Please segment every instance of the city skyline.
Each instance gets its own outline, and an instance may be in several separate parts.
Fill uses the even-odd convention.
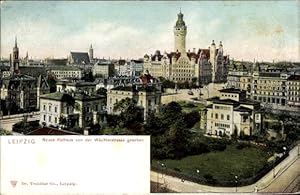
[[[1,1],[1,57],[8,58],[13,48],[16,35],[21,57],[25,57],[27,50],[30,57],[37,58],[53,57],[58,58],[67,57],[70,51],[87,51],[92,43],[95,57],[103,58],[141,58],[146,54],[152,54],[157,50],[170,52],[174,50],[174,39],[173,30],[180,8],[184,16],[184,20],[187,26],[187,49],[208,49],[213,39],[218,44],[219,40],[223,42],[225,54],[237,60],[280,61],[284,60],[291,61],[300,61],[299,48],[298,9],[299,1],[277,2],[255,2],[223,1],[207,2],[203,1],[195,2],[183,2],[179,1],[173,2],[129,2],[125,1],[119,2],[54,2],[5,2]]]

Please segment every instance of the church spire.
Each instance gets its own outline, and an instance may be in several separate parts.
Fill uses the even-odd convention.
[[[15,48],[17,48],[17,36],[15,36]]]

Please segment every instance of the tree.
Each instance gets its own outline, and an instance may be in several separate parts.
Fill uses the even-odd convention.
[[[105,97],[105,105],[107,101],[107,89],[105,88],[99,88],[98,90],[97,88],[96,94],[101,95]]]
[[[74,102],[74,109],[77,111],[81,111],[81,107],[79,103],[78,102]]]
[[[82,80],[86,81],[87,82],[94,82],[95,79],[92,72],[87,72],[89,73],[85,72],[83,78],[82,76]]]
[[[169,130],[168,133],[168,138],[169,146],[167,147],[170,147],[172,152],[170,153],[173,154],[168,157],[179,159],[177,158],[183,158],[181,157],[185,156],[187,150],[188,142],[190,136],[190,132],[187,130],[186,125],[183,119],[184,118],[179,118],[171,125]]]
[[[184,114],[184,120],[187,127],[188,128],[192,128],[196,123],[200,121],[200,115],[198,111],[194,111]]]
[[[40,127],[38,122],[34,121],[32,122],[28,122],[24,120],[19,122],[15,124],[14,124],[12,129],[15,133],[16,132],[24,134],[27,134],[32,131]]]
[[[159,113],[159,118],[163,119],[161,120],[164,124],[169,126],[170,125],[174,123],[177,119],[182,117],[182,109],[179,103],[175,102],[170,102],[170,103],[162,107],[162,110],[160,114]]]
[[[136,107],[136,103],[133,99],[129,98],[126,98],[114,104],[114,106],[113,110],[116,112],[120,112],[119,118],[121,126],[122,127],[126,127],[130,128],[131,126],[131,129],[136,130],[138,130],[134,128],[140,123],[143,122],[143,113],[141,109],[137,106]]]
[[[1,128],[0,129],[0,135],[11,135],[13,134],[9,131],[5,130]]]

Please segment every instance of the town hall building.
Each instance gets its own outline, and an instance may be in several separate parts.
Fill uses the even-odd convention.
[[[183,14],[180,12],[177,20],[173,30],[174,32],[174,51],[169,53],[166,52],[162,54],[157,50],[154,55],[150,55],[150,57],[147,53],[144,57],[144,70],[148,70],[153,77],[163,77],[170,80],[177,82],[183,82],[187,81],[191,82],[193,78],[196,78],[198,84],[207,84],[213,82],[226,82],[227,68],[229,65],[229,56],[224,55],[223,46],[221,41],[217,49],[217,47],[214,40],[208,49],[199,49],[197,52],[194,47],[193,51],[186,51],[186,43],[187,27],[183,19]]]

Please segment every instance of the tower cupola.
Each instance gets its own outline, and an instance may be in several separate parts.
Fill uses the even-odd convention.
[[[180,10],[180,14],[179,12],[178,17],[174,27],[174,31],[175,45],[174,50],[179,52],[182,53],[186,53],[186,40],[187,28],[183,19],[183,15]]]

